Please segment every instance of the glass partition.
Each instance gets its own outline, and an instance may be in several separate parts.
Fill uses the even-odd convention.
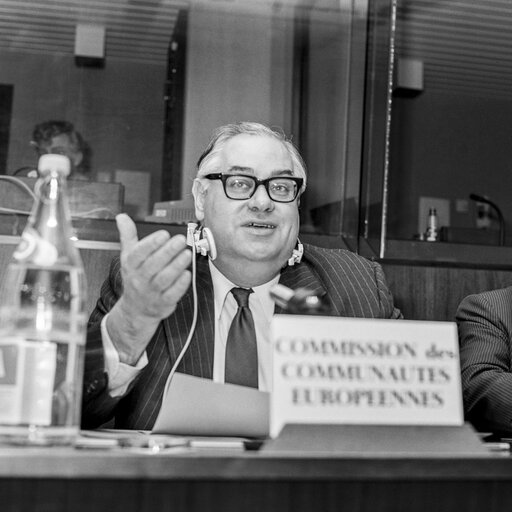
[[[392,96],[396,11],[396,0],[377,0],[370,3],[368,18],[368,47],[367,60],[363,150],[362,154],[360,235],[359,242],[371,241],[372,249],[368,254],[364,247],[360,247],[359,251],[366,255],[384,255],[387,235],[389,168],[389,151],[392,108]]]
[[[467,0],[419,1],[398,0],[396,31],[396,67],[392,115],[387,234],[388,239],[403,240],[425,240],[429,210],[435,209],[437,216],[437,241],[484,245],[512,245],[512,203],[509,198],[512,185],[512,151],[510,122],[512,112],[512,2],[499,0]]]
[[[84,172],[74,175],[74,216],[110,218],[118,211],[126,211],[138,220],[166,223],[180,222],[193,213],[190,191],[197,160],[216,126],[246,119],[280,127],[293,138],[304,157],[309,171],[310,184],[301,204],[303,232],[358,238],[362,155],[370,132],[364,130],[369,104],[364,102],[369,73],[376,100],[380,101],[380,82],[374,80],[372,65],[387,73],[388,52],[368,48],[369,9],[377,25],[386,19],[389,1],[347,0],[98,0],[89,3],[78,0],[0,0],[0,174],[22,178],[28,185],[40,151],[51,151],[34,131],[36,126],[47,121],[68,121],[78,133],[81,145],[76,149]],[[28,198],[11,184],[0,180],[0,208],[29,209]],[[381,160],[380,150],[371,154],[369,167]],[[380,130],[383,111],[373,129]]]

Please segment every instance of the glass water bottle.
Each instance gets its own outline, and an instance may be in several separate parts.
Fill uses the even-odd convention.
[[[70,171],[70,162],[66,156],[50,154],[40,157],[38,168],[40,176],[35,186],[36,199],[19,244],[8,267],[2,271],[3,276],[0,307],[0,442],[43,445],[72,443],[79,431],[86,325],[86,283],[82,261],[72,239],[72,228],[66,189],[66,179]]]

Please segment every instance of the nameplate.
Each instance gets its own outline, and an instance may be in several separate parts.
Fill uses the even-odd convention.
[[[434,425],[453,426],[463,425],[463,420],[457,330],[455,323],[284,315],[275,315],[272,324],[273,354],[273,391],[270,404],[270,435],[275,438],[285,424]]]

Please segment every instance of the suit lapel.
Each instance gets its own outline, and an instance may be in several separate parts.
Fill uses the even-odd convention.
[[[116,426],[120,425],[124,428],[136,428],[151,429],[159,412],[163,392],[169,374],[185,344],[192,326],[193,312],[193,294],[190,288],[177,305],[173,314],[163,320],[147,348],[149,363],[142,372],[135,388],[131,394],[126,397],[123,414],[119,413],[116,419]],[[193,338],[176,371],[204,378],[212,378],[213,373],[214,317],[213,290],[206,258],[198,258],[197,272],[198,304],[198,316]]]
[[[212,378],[213,372],[214,337],[214,328],[215,322],[214,313],[213,288],[207,257],[197,257],[196,282],[198,309],[196,327],[190,344],[181,362],[178,367],[177,371],[204,378]],[[171,362],[173,366],[185,344],[192,326],[194,301],[192,285],[177,306],[176,310],[171,316],[164,320],[164,331]]]
[[[320,280],[307,263],[306,261],[302,261],[300,264],[284,267],[281,273],[279,283],[292,289],[302,288],[306,288],[312,291],[312,294],[322,297],[326,294],[326,291]],[[276,314],[286,313],[282,308],[276,305],[274,313]]]

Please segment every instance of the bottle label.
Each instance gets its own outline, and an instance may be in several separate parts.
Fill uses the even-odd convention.
[[[28,226],[22,233],[21,240],[13,255],[14,258],[19,261],[31,260],[35,265],[48,266],[55,264],[58,257],[58,253],[57,249],[54,245],[40,237],[38,232],[34,229]]]
[[[19,423],[21,418],[23,362],[23,358],[20,352],[18,344],[10,343],[7,340],[5,344],[0,345],[0,423]]]
[[[56,344],[48,342],[34,342],[16,338],[7,339],[5,337],[0,345],[0,423],[9,424],[27,424],[50,425],[52,418],[52,407],[53,393],[56,371],[56,361],[57,349]]]

